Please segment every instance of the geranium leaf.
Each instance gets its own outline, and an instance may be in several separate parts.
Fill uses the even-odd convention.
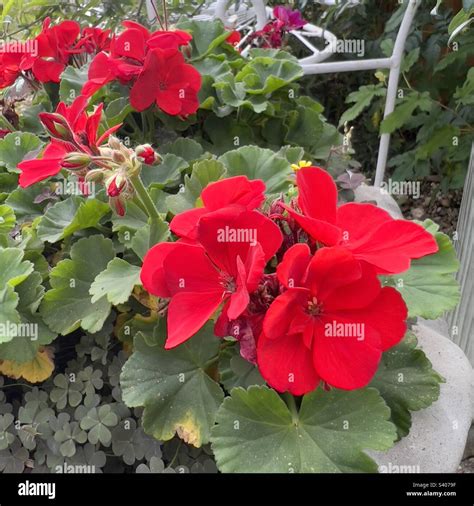
[[[256,146],[245,146],[240,148],[226,153],[218,159],[226,167],[227,171],[226,175],[229,177],[240,175],[244,175],[251,179],[261,179],[265,182],[267,193],[275,193],[284,190],[289,184],[288,177],[292,172],[291,166],[287,159],[268,149],[261,148]]]
[[[142,180],[147,187],[152,186],[150,187],[162,188],[173,183],[176,185],[179,181],[181,177],[181,173],[189,167],[188,162],[182,158],[171,153],[163,155],[163,156],[160,164],[152,166],[144,165],[141,174]]]
[[[80,326],[85,330],[96,332],[101,329],[110,311],[110,304],[105,297],[96,302],[92,303],[89,291],[91,285],[98,274],[105,270],[109,261],[115,257],[112,241],[99,235],[95,235],[90,237],[81,239],[72,246],[70,254],[71,258],[63,260],[54,267],[50,274],[50,281],[52,289],[46,292],[41,307],[41,313],[44,320],[52,330],[64,335],[73,331]]]
[[[459,300],[459,285],[453,275],[458,269],[459,265],[454,248],[448,236],[437,231],[437,227],[430,219],[421,224],[435,237],[439,248],[439,252],[412,261],[410,269],[403,273],[384,278],[385,283],[393,285],[401,294],[408,308],[410,317],[420,316],[429,319],[436,319],[446,311],[454,308]]]
[[[431,363],[421,349],[416,349],[417,341],[416,336],[409,331],[403,341],[383,354],[381,363],[375,376],[370,385],[377,389],[391,409],[391,419],[397,427],[399,438],[407,435],[411,426],[411,416],[410,411],[416,411],[429,406],[438,399],[442,378],[433,369]]]
[[[40,272],[33,272],[28,278],[15,288],[16,295],[19,297],[17,308],[17,313],[19,317],[18,323],[22,324],[22,331],[12,339],[5,343],[0,345],[0,360],[8,360],[20,363],[33,360],[39,349],[42,345],[50,344],[57,334],[53,332],[45,325],[37,311],[39,305],[42,299],[44,292],[44,288],[41,283],[42,279]]]
[[[157,226],[158,235],[155,237],[156,241],[153,240],[151,236],[151,227],[149,223],[136,232],[131,241],[131,248],[142,260],[151,247],[160,242],[164,242],[169,238],[170,232],[168,223],[163,220],[159,220]]]
[[[84,199],[77,196],[73,196],[50,207],[42,219],[38,227],[38,237],[43,240],[53,243],[71,235],[76,231],[96,226],[99,222],[110,210],[109,205],[96,199]]]
[[[12,208],[7,205],[0,205],[0,234],[5,234],[10,232],[15,226],[16,218]]]
[[[24,281],[33,271],[33,264],[28,261],[23,261],[24,252],[18,248],[0,248],[0,289],[7,285],[14,287]]]
[[[119,258],[115,258],[108,263],[106,270],[102,272],[97,276],[92,284],[89,292],[92,296],[92,303],[96,302],[100,299],[105,296],[110,303],[115,305],[126,302],[132,293],[134,286],[140,284],[140,268],[130,264],[124,260]]]
[[[265,95],[273,92],[282,87],[303,76],[303,69],[297,62],[292,59],[276,59],[266,56],[258,56],[249,61],[237,75],[236,80],[245,83],[246,93],[253,94]]]
[[[2,139],[0,141],[0,164],[4,165],[9,171],[16,172],[20,172],[17,166],[26,156],[29,153],[39,150],[42,144],[41,140],[34,134],[27,132],[13,132],[8,134]]]
[[[216,356],[219,348],[219,340],[214,337],[211,324],[207,324],[202,330],[185,343],[174,349],[168,351],[163,348],[164,336],[159,344],[152,346],[147,344],[141,332],[135,337],[135,351],[123,368],[121,379],[124,402],[130,407],[144,406],[143,425],[145,432],[162,441],[167,441],[176,434],[188,443],[198,447],[209,441],[211,427],[214,423],[217,410],[224,396],[223,392],[219,385],[206,374],[205,370],[208,362]]]
[[[88,78],[88,65],[78,68],[71,66],[67,66],[63,73],[61,75],[61,79],[59,89],[59,96],[61,101],[69,104],[73,102],[81,93],[82,88]]]
[[[180,137],[174,142],[163,145],[160,150],[160,153],[164,154],[173,154],[189,162],[197,160],[205,153],[201,145],[193,139]]]
[[[257,367],[253,364],[242,358],[239,352],[239,347],[236,343],[236,345],[228,347],[220,354],[219,361],[219,367],[220,381],[224,386],[227,391],[231,391],[234,387],[241,387],[246,388],[252,385],[261,385],[265,384],[265,381],[260,374]]]
[[[247,390],[235,388],[222,404],[217,416],[217,425],[213,428],[211,440],[218,467],[223,472],[297,473],[312,472],[377,472],[377,464],[364,453],[363,449],[386,450],[392,446],[396,438],[396,428],[389,420],[390,410],[376,390],[371,388],[348,391],[336,390],[326,391],[320,388],[304,396],[298,414],[292,414],[285,403],[275,391],[263,386],[252,386]]]
[[[0,373],[11,378],[16,379],[22,378],[31,383],[37,383],[42,382],[49,378],[53,372],[54,368],[54,363],[51,356],[51,352],[46,349],[40,349],[36,354],[34,358],[30,361],[21,363],[6,360],[0,361]]]
[[[166,201],[170,211],[174,214],[178,214],[184,211],[195,207],[202,191],[209,183],[219,180],[225,174],[225,168],[223,164],[215,160],[203,160],[193,165],[193,170],[190,176],[185,176],[184,187],[178,194],[169,196]]]

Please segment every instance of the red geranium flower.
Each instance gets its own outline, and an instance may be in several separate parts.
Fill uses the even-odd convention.
[[[337,188],[331,176],[320,167],[306,167],[297,171],[297,183],[299,191],[298,204],[301,213],[289,206],[284,206],[298,224],[317,242],[327,246],[341,245],[351,251],[357,259],[374,265],[378,274],[399,273],[409,269],[411,260],[435,253],[438,249],[437,243],[431,234],[418,224],[406,220],[394,219],[385,211],[371,204],[350,203],[337,207]]]
[[[130,102],[137,111],[141,111],[147,108],[155,102],[165,112],[171,115],[185,116],[195,113],[199,106],[197,94],[201,86],[201,75],[193,66],[186,64],[182,53],[175,49],[153,49],[148,52],[143,69],[130,92]]]
[[[172,297],[168,309],[168,336],[165,347],[169,349],[179,345],[196,333],[224,302],[223,312],[229,320],[235,319],[244,312],[249,302],[249,294],[255,290],[263,274],[264,267],[280,246],[282,238],[278,227],[261,213],[229,207],[209,214],[200,219],[198,230],[199,244],[191,244],[180,241],[173,243],[162,243],[153,247],[146,255],[141,273],[142,284],[148,292],[158,297]]]
[[[82,91],[83,95],[90,96],[107,83],[116,80],[123,84],[132,84],[130,99],[131,105],[138,111],[144,110],[155,102],[163,110],[169,114],[184,116],[195,113],[199,105],[197,94],[201,85],[201,77],[198,71],[190,65],[186,64],[179,48],[188,44],[191,39],[189,34],[179,30],[150,32],[140,24],[130,21],[124,21],[125,31],[112,41],[109,52],[101,52],[94,59],[89,69],[88,80]]]
[[[261,180],[250,180],[245,176],[237,176],[228,178],[207,185],[202,192],[200,198],[203,204],[203,207],[192,209],[179,214],[174,217],[170,224],[170,228],[176,235],[193,241],[197,241],[197,228],[199,220],[202,216],[212,212],[231,205],[240,206],[244,209],[253,210],[259,207],[265,199],[264,193],[265,189],[265,183]]]
[[[260,371],[269,384],[280,392],[289,391],[295,395],[301,395],[314,390],[321,380],[335,387],[349,390],[363,387],[369,383],[377,369],[382,352],[398,343],[404,336],[406,329],[407,308],[401,296],[395,289],[388,287],[382,288],[374,269],[367,263],[358,261],[347,249],[338,247],[320,248],[312,258],[307,244],[297,244],[288,250],[277,270],[278,279],[288,289],[277,297],[266,314],[263,325],[263,332],[258,341],[257,358]]]
[[[111,30],[107,29],[107,31],[97,27],[85,27],[82,31],[81,36],[76,45],[74,49],[79,49],[91,54],[109,50],[111,41]]]
[[[116,125],[99,136],[98,131],[103,107],[101,103],[92,114],[88,115],[85,110],[88,104],[88,99],[80,95],[70,106],[61,102],[58,106],[55,113],[40,113],[39,117],[42,122],[53,138],[44,151],[41,159],[26,160],[19,163],[18,167],[21,171],[19,178],[20,187],[26,187],[59,173],[63,167],[67,167],[64,160],[67,154],[73,152],[82,152],[88,154],[98,154],[98,148],[108,137],[122,125]]]
[[[28,54],[22,59],[21,66],[22,71],[31,69],[36,79],[41,82],[59,82],[61,74],[68,63],[71,54],[78,52],[74,47],[80,32],[80,25],[74,21],[67,20],[53,27],[50,26],[50,18],[46,18],[43,23],[43,28],[41,33],[36,37],[35,41],[38,46],[38,55]]]

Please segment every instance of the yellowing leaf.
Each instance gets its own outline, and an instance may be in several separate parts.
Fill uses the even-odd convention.
[[[47,348],[40,348],[35,357],[30,361],[22,363],[6,360],[0,362],[0,373],[11,378],[16,379],[22,378],[31,383],[39,383],[44,381],[50,377],[54,369],[54,362],[52,358],[52,352]]]

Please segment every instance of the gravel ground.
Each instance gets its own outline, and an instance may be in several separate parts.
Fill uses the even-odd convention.
[[[451,237],[455,231],[459,213],[462,197],[462,189],[443,191],[441,189],[440,182],[436,180],[436,176],[431,178],[421,183],[420,188],[420,196],[417,200],[410,196],[394,196],[400,206],[405,218],[418,220],[431,219],[440,225],[440,230]]]

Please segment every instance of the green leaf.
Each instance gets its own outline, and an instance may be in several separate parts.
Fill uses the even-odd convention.
[[[6,234],[10,232],[15,226],[16,218],[12,208],[7,205],[0,205],[0,234]]]
[[[92,333],[99,331],[102,327],[110,311],[110,304],[105,297],[92,304],[89,289],[98,274],[105,270],[110,260],[115,257],[112,241],[99,235],[95,235],[90,237],[81,239],[72,246],[70,254],[71,258],[63,260],[54,267],[50,274],[50,281],[52,289],[46,292],[41,307],[41,313],[44,320],[52,330],[64,335],[72,332],[80,326]]]
[[[428,407],[438,399],[440,391],[440,383],[442,379],[437,372],[433,370],[431,363],[421,349],[416,349],[417,343],[416,337],[412,332],[408,332],[402,342],[384,353],[377,372],[370,385],[378,390],[391,410],[391,419],[397,427],[399,438],[407,435],[411,426],[411,411],[416,411]]]
[[[273,92],[289,84],[299,78],[303,77],[303,71],[301,66],[295,61],[288,59],[275,59],[271,57],[262,56],[258,56],[249,61],[236,76],[236,80],[244,83],[246,92],[250,94],[265,95]]]
[[[178,194],[169,196],[166,201],[170,211],[174,214],[178,214],[186,210],[196,207],[197,201],[200,197],[202,190],[210,183],[218,180],[225,174],[225,168],[223,164],[215,160],[204,160],[194,164],[192,172],[190,176],[185,176],[184,185]]]
[[[211,441],[218,467],[223,473],[236,472],[282,473],[333,472],[377,472],[377,464],[364,453],[363,449],[385,450],[391,447],[396,437],[396,427],[389,421],[390,411],[377,391],[371,388],[348,391],[336,390],[326,391],[320,388],[304,396],[298,413],[291,413],[287,406],[275,391],[263,386],[252,386],[247,390],[235,388],[225,400],[218,412],[216,425],[212,431]]]
[[[111,101],[105,110],[105,115],[109,128],[123,122],[127,115],[133,111],[133,107],[131,105],[128,97],[121,97]]]
[[[268,149],[261,148],[256,146],[245,146],[240,148],[226,153],[218,159],[226,167],[227,171],[226,176],[229,177],[240,175],[244,175],[251,179],[261,179],[265,182],[267,189],[267,193],[274,193],[285,190],[289,184],[288,177],[292,172],[291,166],[287,159]]]
[[[32,221],[37,217],[43,215],[43,205],[34,203],[35,199],[42,193],[44,186],[40,184],[36,184],[36,185],[26,188],[17,187],[4,202],[11,207],[15,213],[17,219],[29,220]]]
[[[239,345],[234,346],[228,347],[220,354],[219,361],[219,367],[220,381],[224,386],[227,391],[231,391],[234,387],[241,387],[246,388],[253,385],[261,385],[265,384],[265,381],[260,374],[257,367],[240,356]]]
[[[213,336],[212,324],[208,323],[205,327],[185,343],[171,350],[163,349],[164,336],[158,345],[148,346],[142,333],[138,333],[135,339],[135,351],[125,365],[121,375],[122,394],[125,403],[130,407],[144,406],[143,419],[143,429],[149,434],[162,441],[170,440],[176,434],[189,444],[199,447],[209,441],[211,427],[214,423],[217,410],[224,396],[223,392],[219,385],[206,374],[207,363],[217,355],[220,341]]]
[[[78,69],[78,68],[71,66],[67,66],[60,76],[59,95],[61,101],[70,104],[81,94],[82,87],[86,82],[88,78],[88,69],[89,65],[86,65]]]
[[[44,288],[41,284],[42,280],[41,274],[37,272],[33,272],[28,278],[15,288],[16,293],[19,299],[17,309],[20,320],[17,322],[23,324],[18,335],[6,343],[0,345],[0,359],[22,363],[31,361],[35,358],[40,347],[51,343],[56,336],[44,323],[37,312],[38,307],[44,294]]]
[[[156,226],[158,234],[154,241],[151,236],[151,227],[149,223],[137,231],[131,241],[131,249],[143,260],[146,254],[152,246],[158,243],[167,241],[170,235],[169,224],[163,220],[159,220]]]
[[[395,110],[386,117],[382,122],[380,128],[380,133],[391,133],[405,124],[411,118],[414,111],[418,108],[425,112],[430,109],[432,105],[432,101],[428,92],[419,93],[417,92],[412,92],[407,95],[395,109]]]
[[[108,263],[106,270],[100,273],[95,279],[91,286],[89,292],[92,296],[92,303],[96,302],[100,299],[105,296],[110,303],[116,305],[126,302],[132,293],[134,286],[140,284],[140,268],[130,264],[124,260],[119,258],[115,258]]]
[[[170,153],[164,155],[160,164],[151,166],[149,165],[144,165],[141,174],[142,181],[147,187],[162,188],[172,184],[176,185],[181,180],[181,173],[189,167],[188,162],[182,158]]]
[[[160,150],[160,153],[164,155],[168,154],[172,154],[185,160],[188,162],[191,162],[199,159],[204,153],[204,151],[201,145],[193,139],[180,137],[174,142],[163,145]]]
[[[372,85],[362,86],[356,91],[349,94],[346,99],[346,103],[355,103],[351,107],[344,112],[339,121],[339,127],[343,125],[347,122],[351,121],[358,117],[362,112],[365,109],[370,105],[375,97],[384,97],[386,93],[386,90],[382,84]]]
[[[177,27],[188,32],[192,35],[191,48],[191,54],[193,58],[202,59],[213,52],[219,46],[225,42],[229,34],[225,29],[223,23],[219,20],[210,21],[204,20],[189,20],[178,23]]]
[[[0,248],[0,289],[3,289],[7,285],[11,287],[15,287],[25,280],[33,271],[34,268],[32,263],[28,261],[23,261],[24,252],[18,248]]]
[[[11,286],[7,285],[0,289],[0,324],[2,327],[0,334],[0,343],[5,343],[10,341],[13,339],[13,335],[9,331],[10,326],[18,324],[20,321],[19,313],[16,309],[18,304],[19,299],[18,295]]]
[[[42,218],[38,227],[38,237],[44,241],[52,243],[56,242],[69,236],[80,230],[96,226],[105,215],[110,212],[110,208],[108,204],[95,199],[85,199],[77,196],[73,196],[63,201],[57,203],[50,207]]]
[[[320,117],[320,114],[311,108],[299,105],[288,114],[287,124],[288,128],[288,132],[285,138],[285,142],[292,144],[301,145],[310,149],[320,136],[323,128],[323,122]]]
[[[0,141],[0,164],[6,167],[9,171],[20,172],[17,168],[18,163],[24,160],[27,154],[34,151],[39,150],[42,144],[40,139],[34,134],[26,132],[13,132],[8,134],[2,139]]]
[[[421,224],[435,237],[439,248],[439,252],[412,261],[410,269],[403,273],[384,278],[385,283],[393,285],[400,292],[409,310],[409,317],[420,316],[427,319],[435,319],[441,316],[446,311],[453,309],[460,300],[459,285],[453,275],[458,269],[459,265],[454,248],[448,236],[436,231],[438,227],[430,219]]]

